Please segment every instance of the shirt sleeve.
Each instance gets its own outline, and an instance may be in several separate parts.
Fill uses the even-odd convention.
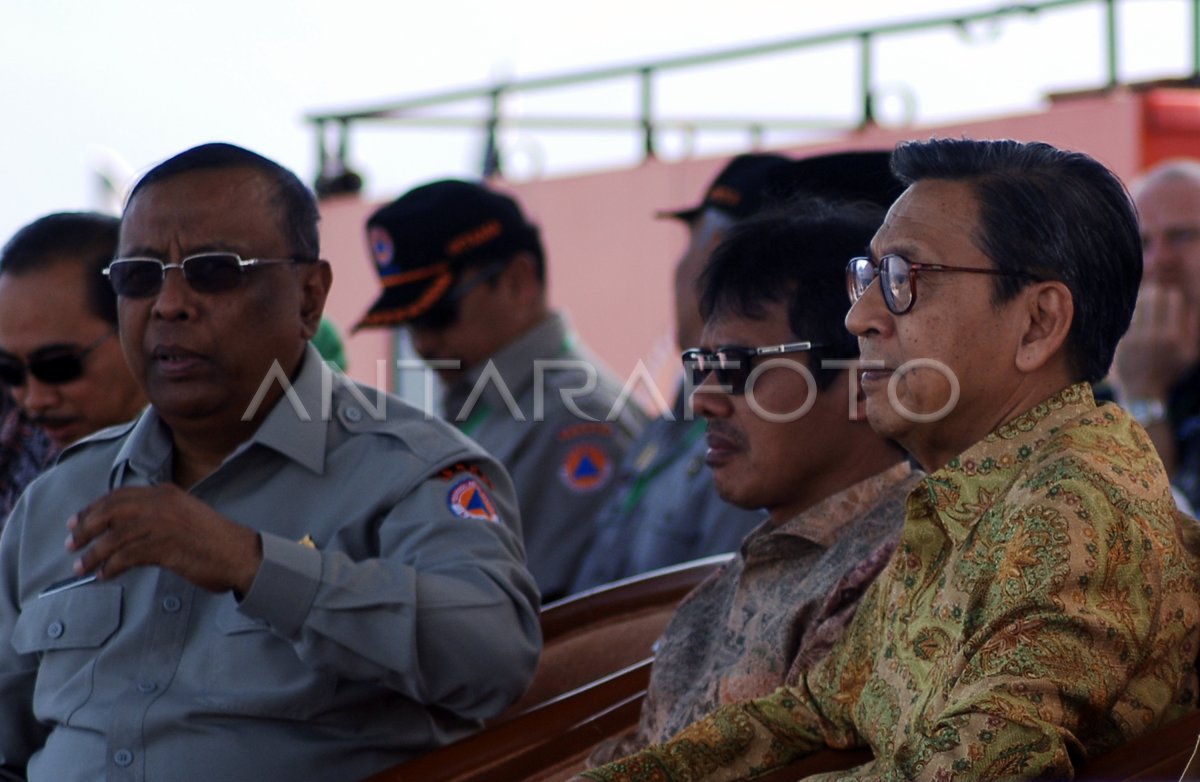
[[[290,640],[297,654],[312,666],[352,680],[378,682],[423,704],[439,706],[463,717],[481,719],[495,715],[522,693],[534,670],[540,649],[537,590],[523,565],[520,543],[505,523],[505,516],[516,512],[506,475],[485,473],[477,464],[459,465],[427,478],[384,515],[374,530],[343,530],[345,534],[374,534],[379,556],[357,560],[332,545],[325,551],[263,532],[263,564],[239,607],[241,613],[267,622],[276,633]]]

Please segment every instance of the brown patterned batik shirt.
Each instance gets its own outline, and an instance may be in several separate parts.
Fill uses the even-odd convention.
[[[734,559],[684,599],[659,640],[650,684],[637,732],[598,748],[589,761],[595,765],[667,738],[720,705],[766,695],[825,654],[844,631],[868,586],[881,573],[896,545],[903,522],[906,496],[924,475],[903,461],[890,468],[855,484],[780,524],[765,523],[748,535]]]
[[[596,780],[734,780],[753,776],[821,748],[870,747],[876,760],[864,767],[831,775],[859,779],[971,780],[1069,777],[1075,764],[1195,708],[1200,582],[1193,542],[1196,522],[1176,510],[1161,462],[1144,431],[1115,404],[1096,405],[1089,385],[1069,387],[1002,427],[928,477],[910,496],[898,551],[868,593],[842,641],[808,673],[764,698],[721,708],[667,743],[585,774]]]

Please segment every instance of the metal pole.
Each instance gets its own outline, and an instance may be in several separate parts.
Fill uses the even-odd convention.
[[[498,134],[501,118],[501,99],[503,88],[498,86],[491,91],[489,116],[485,126],[485,145],[482,168],[482,178],[486,180],[498,176],[502,173],[502,164],[499,145]]]
[[[1107,44],[1107,88],[1111,90],[1116,88],[1119,84],[1118,73],[1118,52],[1117,27],[1116,0],[1105,0],[1106,6]]]
[[[654,72],[652,68],[647,67],[640,70],[641,123],[643,134],[643,148],[644,160],[650,160],[655,158],[654,128],[653,119],[653,78]]]
[[[1191,77],[1193,82],[1200,82],[1200,0],[1193,0],[1192,5],[1192,37],[1193,53],[1192,75]]]
[[[870,32],[864,32],[859,35],[860,57],[860,98],[862,110],[860,128],[867,128],[875,123],[872,92],[872,36]]]

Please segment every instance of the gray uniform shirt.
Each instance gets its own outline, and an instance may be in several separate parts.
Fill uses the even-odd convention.
[[[566,594],[593,539],[592,517],[614,489],[617,466],[644,425],[646,415],[630,400],[608,421],[623,385],[571,335],[563,318],[556,313],[473,369],[447,392],[444,402],[445,414],[505,466],[512,475],[520,505],[528,563],[545,600]]]
[[[391,397],[332,378],[311,347],[294,386],[296,405],[285,395],[252,437],[189,491],[219,512],[261,532],[264,563],[240,604],[231,593],[208,593],[167,570],[147,567],[40,598],[47,586],[71,574],[73,556],[64,549],[65,520],[92,500],[118,487],[157,484],[171,479],[172,446],[164,425],[151,407],[135,424],[103,433],[72,448],[24,493],[0,539],[0,638],[0,694],[0,778],[15,778],[27,764],[29,779],[47,782],[86,780],[357,780],[472,731],[520,694],[533,673],[540,646],[536,588],[524,565],[511,483],[502,468],[457,432]]]
[[[764,510],[742,510],[723,501],[715,490],[711,471],[704,462],[707,445],[704,435],[707,426],[703,419],[684,420],[682,403],[677,401],[672,417],[661,417],[651,422],[628,453],[620,469],[616,487],[595,518],[595,538],[571,590],[578,591],[659,568],[737,549],[745,536],[767,518]]]

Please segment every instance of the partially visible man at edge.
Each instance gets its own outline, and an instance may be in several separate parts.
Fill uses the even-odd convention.
[[[23,494],[0,539],[0,636],[12,640],[0,648],[0,779],[58,782],[134,779],[292,780],[318,772],[330,779],[356,780],[471,732],[521,694],[533,671],[539,647],[536,588],[523,563],[512,484],[503,469],[466,438],[393,398],[335,379],[311,344],[333,275],[319,255],[316,201],[295,175],[266,158],[230,144],[208,144],[184,152],[152,169],[133,188],[122,220],[119,256],[106,271],[119,298],[121,346],[152,404],[136,422],[76,444]]]
[[[720,497],[740,507],[766,508],[769,520],[746,537],[733,561],[694,590],[680,604],[659,642],[638,729],[631,735],[598,747],[588,762],[601,762],[669,737],[722,704],[765,695],[822,657],[847,626],[863,593],[891,558],[903,519],[905,498],[923,475],[912,469],[900,447],[876,434],[865,420],[850,417],[853,363],[858,355],[856,340],[846,331],[845,258],[863,252],[884,216],[880,206],[802,201],[742,222],[716,250],[703,275],[701,347],[683,352],[685,368],[694,372],[692,405],[708,422],[708,459]]]
[[[119,219],[94,212],[63,212],[44,216],[19,229],[0,250],[0,382],[19,410],[6,415],[1,436],[5,441],[4,481],[0,487],[0,524],[25,486],[52,462],[59,449],[102,428],[132,420],[145,405],[145,397],[129,370],[117,339],[117,298],[100,272],[116,254]]]
[[[583,775],[596,780],[730,780],[751,777],[825,747],[869,747],[875,758],[867,765],[829,776],[865,779],[1021,779],[1070,777],[1080,763],[1195,708],[1200,591],[1194,521],[1177,511],[1163,467],[1145,431],[1118,406],[1095,404],[1090,385],[1104,376],[1133,309],[1141,271],[1140,241],[1132,205],[1120,181],[1094,159],[1043,144],[959,139],[903,143],[894,152],[893,169],[909,185],[872,242],[871,257],[852,260],[847,273],[853,304],[846,324],[860,339],[867,414],[875,430],[902,443],[932,473],[911,493],[898,551],[867,594],[845,637],[809,672],[766,697],[722,708],[659,746]]]

